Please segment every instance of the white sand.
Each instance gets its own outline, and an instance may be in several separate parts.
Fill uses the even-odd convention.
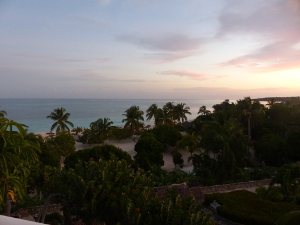
[[[122,150],[127,152],[133,159],[133,157],[136,153],[134,149],[136,142],[133,141],[132,138],[128,138],[120,141],[112,140],[106,140],[105,143],[107,144],[111,144],[122,149]],[[164,166],[162,168],[168,171],[172,171],[175,167],[172,158],[172,154],[170,150],[163,153],[164,162]],[[193,168],[192,163],[188,163],[188,158],[190,157],[190,153],[183,150],[179,150],[180,154],[181,153],[184,160],[184,167],[181,169],[186,172],[192,172]],[[100,144],[84,144],[77,142],[75,143],[76,150],[81,150],[99,145]]]
[[[111,140],[105,141],[105,143],[115,145],[115,146],[120,148],[125,151],[133,157],[136,153],[134,150],[134,149],[136,142],[135,142],[130,138],[123,140],[118,142],[114,140]],[[163,153],[164,162],[164,166],[162,168],[168,171],[170,171],[174,170],[175,167],[172,159],[172,155],[171,151],[165,151],[167,152]],[[190,155],[190,153],[183,150],[179,150],[180,154],[181,153],[184,160],[184,168],[181,170],[184,170],[186,172],[191,172],[193,168],[191,163],[192,162],[188,163],[188,159]]]
[[[115,146],[120,148],[128,153],[133,159],[133,157],[136,153],[134,149],[136,142],[133,141],[131,137],[127,139],[119,141],[113,140],[108,140],[104,142],[107,144],[111,144]],[[164,165],[162,168],[168,171],[172,171],[175,167],[172,158],[172,150],[169,150],[164,153],[163,154],[164,161]],[[190,157],[190,153],[183,150],[179,150],[179,151],[182,155],[184,162],[184,167],[181,169],[186,172],[191,172],[193,168],[192,163],[188,163],[188,158]],[[81,150],[99,145],[100,144],[83,144],[79,142],[76,142],[75,146],[76,150]],[[49,135],[45,134],[48,132],[39,132],[34,134],[39,134],[45,137]]]

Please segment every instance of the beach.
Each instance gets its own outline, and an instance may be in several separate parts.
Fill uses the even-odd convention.
[[[132,138],[128,138],[120,141],[112,140],[107,140],[106,139],[105,144],[111,144],[121,149],[129,154],[133,159],[133,157],[136,153],[134,149],[136,142],[133,141]],[[164,164],[165,165],[161,168],[168,171],[171,171],[175,169],[175,167],[172,158],[172,150],[167,150],[167,151],[163,153]],[[188,158],[190,157],[190,153],[186,151],[182,150],[178,150],[182,155],[182,157],[184,161],[184,167],[181,169],[186,172],[192,172],[193,166],[192,167],[192,162],[188,163]],[[76,150],[77,151],[82,150],[96,146],[100,145],[102,144],[84,144],[80,142],[76,142],[75,146]],[[48,137],[47,132],[38,132],[34,134],[38,134],[43,136],[41,137]]]

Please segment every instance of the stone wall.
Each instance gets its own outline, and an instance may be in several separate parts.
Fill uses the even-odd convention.
[[[250,188],[262,186],[269,185],[271,181],[271,179],[265,179],[267,180],[262,180],[245,182],[235,183],[220,185],[211,186],[205,187],[201,187],[203,194],[207,194],[218,193],[227,192],[237,190],[246,189],[250,189]]]

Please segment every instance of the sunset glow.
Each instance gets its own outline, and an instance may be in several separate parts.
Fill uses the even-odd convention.
[[[240,99],[246,96],[257,97],[280,96],[300,96],[300,0],[245,1],[235,0],[191,0],[187,1],[175,0],[77,0],[73,1],[61,0],[42,1],[38,0],[16,1],[5,0],[0,2],[0,26],[1,30],[0,41],[0,98],[150,98],[213,99]]]

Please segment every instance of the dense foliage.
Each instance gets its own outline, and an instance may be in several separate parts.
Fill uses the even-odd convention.
[[[213,106],[211,110],[207,110],[205,106],[201,106],[197,117],[190,128],[186,129],[180,124],[188,119],[189,107],[182,103],[176,105],[172,102],[168,102],[161,108],[153,103],[146,111],[146,120],[154,120],[155,127],[148,131],[143,129],[144,112],[137,106],[130,107],[123,113],[125,125],[123,129],[112,127],[113,122],[108,118],[101,118],[91,123],[89,129],[75,128],[74,132],[84,134],[80,139],[83,143],[102,143],[108,139],[120,140],[130,136],[134,139],[139,138],[135,146],[134,161],[129,154],[111,145],[103,145],[76,152],[74,147],[75,139],[68,131],[73,125],[68,119],[70,115],[64,108],[57,108],[48,117],[55,121],[51,128],[57,131],[56,137],[43,137],[25,133],[26,126],[7,119],[5,111],[0,110],[0,211],[9,214],[10,206],[15,210],[19,207],[31,207],[42,203],[43,207],[36,221],[45,222],[48,204],[56,202],[62,206],[65,225],[71,224],[71,219],[84,221],[88,224],[99,222],[110,224],[209,224],[209,217],[199,211],[200,206],[195,205],[192,197],[181,199],[174,190],[167,194],[165,199],[156,198],[152,187],[185,182],[191,184],[210,185],[269,178],[273,177],[270,187],[257,189],[257,194],[242,191],[225,194],[213,194],[206,197],[207,204],[216,199],[222,206],[216,211],[221,215],[231,220],[246,224],[285,224],[297,217],[298,212],[293,209],[299,209],[300,193],[300,167],[293,163],[300,160],[299,142],[300,138],[300,105],[298,101],[287,101],[277,102],[271,99],[266,106],[248,96],[233,103],[227,100]],[[189,160],[193,165],[193,174],[175,170],[171,173],[161,169],[164,164],[162,153],[169,147],[175,147],[173,154],[174,167],[181,166],[183,162],[180,150],[186,149],[190,154]],[[66,157],[64,169],[59,168],[62,156]],[[62,217],[53,214],[53,219],[61,223]],[[33,199],[28,195],[33,192],[38,194]],[[184,136],[178,131],[185,131]]]
[[[116,158],[120,160],[124,160],[128,162],[128,164],[132,164],[133,162],[130,155],[126,152],[118,148],[113,145],[106,144],[104,145],[98,146],[78,151],[66,158],[64,162],[66,168],[73,168],[75,167],[77,163],[81,162],[96,161],[96,162],[100,160],[100,159],[105,160],[109,160],[113,158]]]
[[[262,199],[257,195],[248,191],[233,191],[235,192],[223,193],[218,193],[207,195],[205,197],[205,203],[209,205],[215,200],[222,206],[217,207],[217,212],[222,216],[235,222],[241,223],[247,225],[254,225],[252,224],[261,225],[272,225],[282,216],[290,211],[294,210],[294,205],[290,203],[284,202],[276,203]]]
[[[163,144],[156,140],[154,135],[153,134],[149,134],[145,136],[140,138],[135,146],[135,151],[137,152],[134,158],[139,167],[147,171],[151,170],[153,166],[160,167],[164,165],[163,154],[162,154],[165,150]]]

